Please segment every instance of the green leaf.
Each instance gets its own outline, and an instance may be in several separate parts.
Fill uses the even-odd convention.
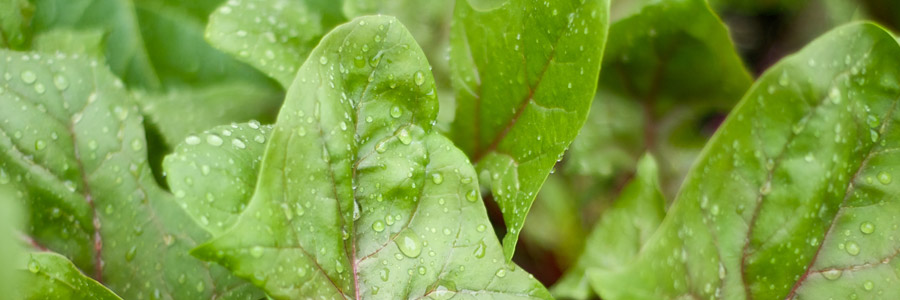
[[[25,252],[21,244],[21,229],[24,222],[23,214],[20,208],[20,192],[16,185],[12,183],[8,173],[0,168],[0,288],[4,291],[12,291],[19,287],[21,283],[15,266],[24,260]]]
[[[229,1],[217,9],[210,17],[210,21],[206,31],[206,37],[212,45],[255,67],[275,79],[284,87],[289,87],[299,67],[306,59],[309,53],[326,31],[321,14],[302,1],[272,0],[247,0],[245,1]],[[265,22],[260,22],[261,15],[265,17]]]
[[[0,0],[0,47],[12,49],[21,49],[26,45],[31,34],[29,24],[33,15],[34,6],[27,0]]]
[[[256,85],[240,82],[188,89],[179,89],[164,93],[138,94],[137,99],[141,105],[142,111],[150,123],[161,133],[166,145],[173,146],[178,145],[187,135],[200,133],[215,126],[232,122],[245,122],[260,116],[268,115],[277,110],[278,94],[269,89]]]
[[[112,299],[122,299],[101,284],[80,272],[68,259],[61,255],[49,252],[33,252],[28,255],[27,265],[23,264],[20,273],[24,283],[15,294],[21,299],[97,299],[101,300]],[[155,296],[159,299],[162,294],[150,295]]]
[[[508,230],[503,240],[505,257],[510,260],[515,249],[516,241],[535,196],[556,162],[575,137],[587,116],[595,89],[608,27],[609,0],[571,1],[558,1],[553,4],[522,0],[496,1],[477,1],[457,0],[451,32],[451,65],[458,106],[452,132],[454,142],[472,159],[480,173],[488,175],[493,196],[504,213],[504,221]]]
[[[438,109],[434,85],[425,56],[405,28],[393,16],[360,17],[336,28],[324,38],[298,72],[266,146],[255,191],[245,211],[238,218],[237,223],[220,236],[194,250],[196,256],[221,263],[240,277],[248,278],[276,299],[296,299],[308,297],[402,298],[427,296],[440,298],[458,295],[470,297],[549,298],[549,293],[527,273],[505,262],[479,196],[475,171],[450,141],[431,130]]]
[[[896,152],[900,138],[895,111],[900,94],[900,47],[895,39],[883,29],[871,24],[854,24],[835,29],[773,67],[763,75],[738,105],[703,151],[659,229],[647,242],[634,262],[626,270],[590,272],[592,285],[604,299],[660,299],[686,297],[701,299],[714,297],[763,299],[898,298],[895,256],[898,248],[896,217],[899,207],[895,196],[900,190],[899,171]]]
[[[20,182],[27,195],[26,203],[29,214],[28,234],[39,244],[72,260],[76,266],[123,297],[130,299],[160,295],[164,298],[184,299],[261,296],[259,292],[246,283],[236,279],[222,268],[208,265],[191,257],[187,251],[208,238],[207,233],[195,225],[177,205],[172,196],[157,186],[149,170],[142,120],[137,107],[123,86],[104,66],[83,58],[61,54],[51,55],[2,51],[0,55],[0,73],[5,74],[0,80],[0,169],[10,181]]]
[[[593,269],[610,270],[619,270],[627,267],[657,228],[665,215],[666,202],[659,189],[659,171],[655,160],[649,155],[644,155],[638,163],[636,176],[622,191],[617,201],[603,213],[587,239],[585,247],[575,266],[568,271],[553,288],[554,297],[569,299],[589,299],[595,294],[590,288],[586,272]]]
[[[167,181],[181,206],[205,229],[214,234],[219,234],[235,223],[237,218],[246,207],[254,191],[266,142],[271,130],[271,125],[261,125],[256,121],[248,123],[219,126],[201,134],[187,136],[171,155],[167,156],[164,162],[164,167],[167,173]]]
[[[62,52],[73,54],[82,54],[102,60],[104,59],[104,31],[95,29],[75,30],[60,28],[43,32],[35,36],[32,41],[31,50],[48,53]]]
[[[636,161],[644,151],[650,151],[659,158],[664,191],[669,195],[673,195],[701,149],[710,136],[704,122],[707,117],[726,114],[753,82],[730,40],[728,29],[703,0],[672,0],[653,2],[633,9],[635,13],[625,16],[611,25],[600,81],[598,94],[583,132],[574,142],[566,166],[567,171],[604,178],[625,172],[633,172]]]

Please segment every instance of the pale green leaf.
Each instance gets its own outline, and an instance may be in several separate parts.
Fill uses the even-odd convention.
[[[178,202],[194,219],[201,226],[213,234],[219,234],[235,223],[237,218],[246,207],[254,191],[266,142],[271,130],[271,125],[261,125],[256,121],[248,123],[219,126],[201,134],[187,136],[164,161],[164,167],[167,173],[166,179]]]
[[[121,299],[106,287],[82,273],[67,259],[61,255],[49,252],[33,252],[28,254],[27,264],[22,262],[18,273],[23,277],[19,280],[24,284],[17,289],[13,290],[18,299],[32,299],[36,300],[53,299],[87,299],[108,300]],[[159,300],[163,295],[157,294],[148,296],[155,296]]]
[[[297,73],[267,144],[255,193],[233,227],[193,252],[197,256],[219,263],[262,287],[271,296],[279,299],[324,298],[403,298],[424,297],[447,298],[457,295],[468,298],[549,298],[549,293],[527,273],[505,262],[481,201],[475,172],[465,157],[451,142],[433,131],[431,125],[438,111],[435,87],[425,56],[405,28],[393,17],[376,16],[358,18],[338,27],[325,37]]]
[[[64,28],[60,28],[43,32],[35,36],[32,40],[31,50],[48,53],[62,52],[73,54],[82,54],[102,60],[104,59],[104,31],[95,29],[75,30]]]
[[[125,298],[134,299],[159,295],[166,299],[193,299],[218,297],[239,298],[262,295],[247,283],[238,280],[219,267],[209,265],[191,257],[187,251],[209,237],[178,206],[172,196],[156,185],[147,164],[147,150],[142,121],[137,107],[121,82],[102,65],[83,58],[62,54],[52,55],[3,51],[0,57],[0,88],[0,168],[8,180],[20,183],[27,195],[25,208],[29,211],[28,235],[38,244],[71,259],[79,268]]]
[[[649,239],[634,262],[620,271],[595,270],[589,274],[593,286],[604,299],[746,298],[761,299],[893,299],[899,297],[897,273],[897,221],[900,186],[896,151],[900,138],[895,111],[900,94],[900,47],[892,35],[873,24],[855,24],[837,28],[769,69],[747,93],[703,151],[658,231]]]
[[[569,299],[588,299],[595,295],[590,287],[586,272],[593,269],[616,270],[627,268],[630,262],[638,253],[641,247],[656,230],[665,215],[666,202],[659,189],[659,170],[652,156],[646,155],[638,162],[636,176],[622,191],[618,199],[604,212],[588,237],[584,249],[575,266],[568,271],[553,288],[554,297]]]
[[[511,259],[524,220],[539,189],[555,164],[574,138],[586,119],[595,90],[608,28],[609,2],[604,0],[546,2],[529,0],[485,1],[457,0],[451,32],[451,61],[453,80],[457,98],[457,112],[452,129],[453,141],[474,161],[478,170],[489,178],[492,194],[503,212],[507,230],[503,242],[505,258]]]

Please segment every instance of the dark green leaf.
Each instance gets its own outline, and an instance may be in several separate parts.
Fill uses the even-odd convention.
[[[454,141],[476,164],[477,169],[489,179],[492,193],[504,214],[507,232],[503,240],[505,257],[510,260],[515,249],[516,241],[535,196],[556,162],[575,137],[587,116],[595,89],[608,27],[609,1],[603,0],[546,2],[525,0],[491,1],[457,0],[451,32],[451,65],[458,106],[452,132]]]
[[[197,256],[220,263],[242,277],[248,278],[276,299],[296,299],[310,297],[333,298],[371,298],[452,297],[548,298],[548,292],[525,272],[505,262],[479,197],[476,175],[462,152],[430,128],[438,110],[434,84],[425,56],[405,28],[393,17],[359,17],[329,33],[298,71],[267,144],[255,193],[233,228],[194,251]]]
[[[604,212],[588,237],[584,250],[575,266],[567,271],[566,275],[553,287],[554,297],[569,299],[589,299],[595,294],[590,288],[586,272],[593,269],[608,270],[619,270],[628,267],[643,245],[656,230],[665,215],[666,202],[659,190],[658,168],[652,156],[646,155],[638,162],[636,177],[622,191],[619,198]]]
[[[877,298],[893,299],[900,297],[896,275],[897,227],[899,181],[891,178],[900,176],[896,154],[900,133],[896,126],[896,108],[900,92],[900,47],[894,37],[876,25],[854,24],[839,28],[818,39],[798,53],[784,60],[765,73],[737,106],[704,150],[659,229],[647,242],[634,262],[625,269],[613,271],[597,270],[589,273],[593,286],[604,299],[727,298],[780,299]]]
[[[6,180],[20,183],[27,195],[26,204],[31,216],[27,232],[38,244],[68,257],[82,270],[125,298],[134,299],[156,295],[169,299],[190,299],[220,297],[245,297],[261,295],[248,284],[234,278],[220,267],[211,267],[189,255],[188,250],[209,237],[178,206],[171,195],[161,190],[154,181],[147,164],[146,144],[141,117],[137,107],[119,81],[102,65],[82,58],[61,54],[51,55],[2,51],[0,57],[0,120],[0,172]]]
[[[604,178],[624,172],[633,172],[635,163],[640,155],[648,150],[659,157],[664,190],[668,196],[674,194],[693,161],[708,138],[707,118],[726,114],[749,87],[752,79],[745,69],[730,39],[728,29],[703,0],[654,1],[636,9],[611,25],[597,98],[582,134],[574,141],[566,168],[577,173]]]
[[[29,26],[33,14],[34,6],[27,0],[0,0],[0,47],[12,49],[22,49],[27,43],[31,33]]]

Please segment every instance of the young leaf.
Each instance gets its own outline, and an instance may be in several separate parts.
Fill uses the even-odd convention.
[[[491,1],[457,0],[451,32],[451,60],[453,81],[457,97],[457,113],[452,129],[454,142],[472,159],[479,171],[489,175],[492,194],[502,210],[508,231],[503,239],[504,255],[511,260],[518,236],[535,196],[549,173],[584,123],[595,89],[608,27],[609,0],[567,1],[546,2],[522,0]]]
[[[703,133],[704,119],[710,115],[727,113],[749,87],[752,81],[730,39],[728,29],[703,0],[656,1],[633,9],[635,13],[627,16],[611,25],[596,101],[583,131],[573,143],[566,165],[567,171],[604,178],[622,171],[631,172],[639,156],[647,150],[659,158],[664,191],[674,194],[693,161],[709,137]]]
[[[154,182],[147,164],[146,144],[140,114],[121,83],[101,64],[74,56],[60,54],[49,56],[39,54],[2,51],[0,57],[0,105],[0,172],[6,180],[19,182],[27,193],[26,204],[30,214],[28,232],[36,242],[71,259],[75,265],[123,297],[130,299],[160,295],[165,298],[182,299],[261,296],[259,291],[233,277],[220,267],[210,266],[189,256],[188,250],[209,237],[184,214],[169,194],[161,190]]]
[[[325,31],[323,27],[322,16],[303,1],[271,0],[247,0],[243,1],[229,1],[217,9],[211,16],[206,31],[206,37],[212,45],[255,67],[278,81],[284,87],[289,87],[299,67],[306,59],[308,54],[317,43]],[[265,16],[266,22],[258,22],[260,16]]]
[[[167,182],[182,207],[202,227],[215,235],[221,234],[227,228],[233,225],[240,214],[246,207],[254,191],[266,142],[271,130],[271,125],[261,125],[256,121],[248,123],[219,126],[203,133],[186,137],[182,143],[176,147],[174,153],[165,158],[164,167],[167,173]]]
[[[638,161],[636,177],[622,191],[619,198],[601,217],[588,237],[584,250],[575,266],[569,270],[552,289],[555,297],[567,299],[589,299],[595,294],[590,288],[586,272],[593,269],[616,270],[627,268],[629,263],[638,253],[641,247],[655,231],[665,215],[666,202],[659,189],[659,171],[655,160],[650,155],[646,155]]]
[[[27,265],[22,263],[22,268],[18,273],[23,276],[20,280],[23,284],[20,288],[11,290],[18,299],[90,299],[107,300],[122,299],[98,282],[83,274],[67,259],[61,255],[49,252],[33,252],[28,254]],[[163,296],[158,293],[149,296],[159,299]]]
[[[900,191],[897,156],[900,133],[896,126],[898,100],[900,96],[900,47],[895,39],[883,29],[871,24],[853,24],[836,29],[813,42],[801,51],[777,64],[764,74],[737,106],[704,150],[659,229],[644,246],[636,260],[626,269],[615,271],[599,270],[589,273],[593,286],[604,299],[651,299],[689,297],[703,299],[712,297],[770,299],[875,298],[898,298],[895,256],[900,242],[890,237],[898,235],[895,216],[900,209],[894,196]]]
[[[333,298],[391,298],[468,296],[549,298],[547,291],[528,274],[505,261],[479,198],[476,175],[464,156],[451,142],[430,129],[437,113],[436,89],[424,55],[406,29],[393,17],[374,16],[355,19],[326,35],[298,71],[268,142],[254,195],[234,226],[220,236],[194,250],[196,256],[221,263],[240,277],[248,278],[276,299],[296,299],[310,297]]]

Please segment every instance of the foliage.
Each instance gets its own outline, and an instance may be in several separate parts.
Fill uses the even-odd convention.
[[[897,277],[898,227],[897,101],[900,97],[900,41],[885,28],[899,22],[887,1],[783,0],[462,0],[420,1],[346,0],[0,0],[0,286],[11,299],[391,299],[403,298],[720,299],[900,299]],[[843,23],[871,17],[880,23]]]

